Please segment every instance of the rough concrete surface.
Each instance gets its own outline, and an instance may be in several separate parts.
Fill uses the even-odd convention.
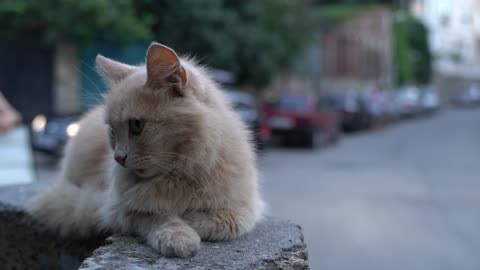
[[[243,238],[235,241],[218,243],[202,243],[202,249],[196,256],[190,259],[168,258],[161,256],[158,252],[146,245],[142,240],[123,236],[113,236],[108,239],[110,243],[95,250],[92,256],[84,261],[80,269],[88,270],[105,269],[169,269],[173,270],[184,269],[229,269],[233,270],[248,269],[309,269],[307,259],[307,253],[300,227],[290,222],[274,218],[269,218],[256,227],[254,231]]]
[[[298,225],[277,218],[269,217],[262,222],[250,233],[238,240],[228,242],[210,243],[202,243],[202,249],[196,256],[190,259],[166,258],[144,243],[144,240],[126,236],[114,235],[107,239],[73,240],[59,239],[54,233],[46,231],[23,211],[31,196],[41,189],[42,185],[23,185],[4,188],[0,188],[0,202],[5,202],[15,206],[8,206],[0,203],[0,261],[1,269],[75,269],[81,264],[80,269],[181,269],[230,269],[234,270],[247,269],[287,269],[298,270],[309,269],[307,257],[307,252],[301,229]]]

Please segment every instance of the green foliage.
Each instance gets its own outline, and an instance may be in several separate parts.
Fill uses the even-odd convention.
[[[313,3],[319,5],[317,4],[324,5],[340,5],[344,4],[349,5],[358,5],[363,4],[361,5],[372,4],[382,4],[391,5],[398,4],[396,3],[403,1],[401,0],[314,0]]]
[[[412,62],[410,58],[410,49],[408,39],[408,24],[399,22],[405,14],[398,12],[394,15],[395,20],[392,25],[393,42],[395,71],[395,75],[396,83],[401,85],[409,82],[413,82],[413,73]]]
[[[432,58],[428,42],[428,31],[423,24],[406,12],[402,11],[397,11],[394,15],[394,20],[392,25],[392,29],[394,42],[394,59],[396,75],[396,82],[401,85],[411,83],[420,83],[424,84],[430,82],[431,72],[431,64]]]
[[[325,23],[336,23],[348,18],[350,18],[360,13],[369,7],[369,5],[353,4],[328,4],[330,5],[319,6],[315,7],[310,13],[311,18],[314,22]]]
[[[294,56],[302,47],[305,41],[305,24],[302,15],[303,6],[293,1],[283,0],[246,0],[242,1],[228,0],[183,0],[165,1],[137,0],[136,7],[140,14],[152,14],[157,19],[154,25],[155,36],[158,41],[173,47],[181,53],[188,53],[194,56],[201,56],[200,61],[207,64],[234,72],[239,82],[259,86],[265,86],[279,70],[287,65]]]
[[[2,0],[0,4],[0,38],[12,40],[41,40],[49,42],[54,42],[60,40],[68,40],[82,42],[87,42],[96,39],[123,41],[134,39],[151,39],[151,24],[153,20],[151,16],[137,17],[131,0],[64,0],[60,1],[56,0]]]
[[[0,3],[0,39],[23,40],[41,40],[53,43],[60,40],[67,40],[83,43],[94,41],[120,41],[131,42],[137,40],[155,39],[172,47],[183,54],[187,53],[193,56],[200,56],[200,61],[209,65],[234,72],[237,76],[238,82],[258,86],[265,86],[278,71],[290,63],[295,54],[303,47],[306,35],[306,28],[303,3],[289,0],[167,0],[161,1],[149,0],[3,0]]]
[[[227,2],[229,8],[237,11],[241,25],[240,31],[233,31],[232,34],[237,45],[236,53],[233,60],[230,64],[230,68],[235,71],[240,82],[250,82],[260,86],[268,84],[273,75],[286,66],[289,65],[306,43],[307,29],[304,6],[298,4],[298,2],[286,0],[268,0],[258,1],[254,0],[244,1],[239,1],[231,0]]]
[[[431,67],[432,57],[428,41],[428,31],[424,24],[419,21],[415,19],[411,22],[410,28],[409,43],[412,49],[414,70],[414,75],[415,81],[421,84],[425,84],[430,81],[431,73],[432,72]]]

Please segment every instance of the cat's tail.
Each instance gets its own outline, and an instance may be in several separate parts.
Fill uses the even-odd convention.
[[[102,204],[103,192],[87,186],[79,187],[67,181],[58,181],[44,191],[35,196],[30,203],[29,212],[41,223],[45,225],[51,230],[55,230],[62,236],[86,237],[99,232],[99,227],[98,210]]]

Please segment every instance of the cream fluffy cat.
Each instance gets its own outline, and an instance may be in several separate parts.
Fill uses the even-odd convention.
[[[232,110],[225,97],[203,69],[188,60],[179,58],[172,49],[154,42],[147,51],[146,66],[132,66],[117,62],[99,55],[96,60],[98,68],[110,84],[110,90],[105,99],[105,103],[87,113],[80,121],[80,131],[66,146],[60,178],[54,185],[33,199],[31,213],[50,228],[59,230],[63,236],[86,236],[103,231],[108,231],[138,234],[146,239],[148,244],[167,256],[191,257],[200,249],[200,240],[219,241],[235,239],[251,230],[262,214],[263,205],[258,191],[255,155],[246,127]]]

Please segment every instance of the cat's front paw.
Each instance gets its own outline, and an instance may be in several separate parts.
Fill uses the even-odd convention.
[[[201,245],[201,240],[197,233],[192,229],[187,227],[182,229],[176,228],[168,229],[164,229],[156,233],[151,236],[152,239],[148,239],[150,243],[153,247],[161,252],[164,256],[171,257],[176,257],[187,258],[192,257],[197,254],[200,249]]]

